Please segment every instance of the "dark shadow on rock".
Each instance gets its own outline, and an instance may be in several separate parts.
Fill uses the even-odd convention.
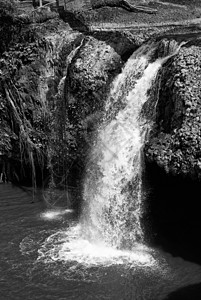
[[[183,25],[177,26],[173,29],[167,31],[163,33],[163,32],[157,35],[156,35],[155,39],[158,40],[160,40],[164,38],[167,39],[174,39],[177,43],[186,42],[188,43],[184,46],[187,47],[189,47],[193,45],[198,46],[200,46],[201,44],[201,36],[200,25],[195,25]]]
[[[137,34],[132,34],[129,32],[114,30],[110,30],[112,31],[96,31],[88,33],[88,35],[92,36],[98,40],[106,42],[109,45],[120,55],[123,61],[127,61],[129,57],[133,54],[133,52],[139,48],[145,40],[146,39],[141,36]]]
[[[70,25],[73,30],[78,31],[83,33],[87,36],[90,36],[95,38],[100,41],[104,41],[105,42],[115,50],[121,57],[125,62],[132,54],[144,41],[143,37],[139,36],[136,34],[132,35],[131,33],[116,30],[106,31],[90,31],[82,15],[82,13],[75,13],[68,11],[66,11],[62,10],[61,12],[60,10],[60,15],[63,20]]]
[[[194,284],[196,285],[192,285],[179,289],[176,291],[172,293],[167,297],[163,300],[197,300],[201,299],[201,284]]]
[[[60,17],[64,20],[63,21],[69,24],[73,30],[83,32],[88,32],[89,30],[87,26],[84,22],[85,21],[80,20],[80,17],[78,16],[76,16],[76,14],[70,11],[64,10],[60,10],[59,13]]]

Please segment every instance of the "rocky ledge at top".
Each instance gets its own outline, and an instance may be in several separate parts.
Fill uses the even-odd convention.
[[[56,19],[38,26],[36,30],[41,31],[35,42],[20,41],[1,55],[1,61],[6,72],[1,73],[1,83],[0,96],[1,100],[0,117],[1,128],[0,133],[0,151],[15,161],[20,159],[17,154],[19,147],[19,137],[18,131],[14,132],[9,120],[9,104],[6,97],[6,91],[14,95],[17,86],[20,108],[25,107],[26,118],[31,119],[32,129],[30,139],[32,146],[34,141],[35,148],[47,148],[43,146],[47,143],[47,135],[45,131],[41,114],[41,107],[48,108],[51,117],[59,99],[58,94],[60,81],[65,78],[66,93],[62,99],[69,101],[69,128],[72,128],[77,144],[73,151],[71,158],[76,159],[76,156],[82,155],[86,149],[79,147],[85,137],[81,133],[90,131],[97,119],[93,120],[87,117],[95,112],[102,111],[102,107],[106,98],[110,83],[116,74],[120,73],[123,63],[135,49],[139,47],[149,37],[144,32],[138,34],[124,31],[90,32],[89,37],[74,31],[61,21]],[[201,179],[201,118],[200,114],[201,106],[200,94],[201,66],[200,62],[201,50],[199,44],[189,44],[181,48],[177,56],[167,62],[162,71],[160,89],[156,114],[156,122],[149,139],[144,149],[146,160],[157,164],[167,172],[172,174],[188,176]],[[23,112],[19,111],[20,115],[24,116]],[[92,140],[86,139],[86,144]]]
[[[160,82],[158,85],[159,89],[156,110],[156,117],[154,126],[149,139],[145,146],[144,150],[146,161],[150,163],[156,164],[167,173],[197,179],[201,179],[201,98],[200,100],[201,80],[201,49],[198,38],[182,47],[177,55],[169,60],[164,66],[158,78]],[[84,122],[84,126],[87,126],[87,130],[91,130],[90,125],[95,122],[90,117],[88,124],[88,116],[94,115],[94,112],[100,111],[108,92],[110,82],[114,75],[120,72],[122,51],[119,47],[116,53],[106,40],[102,42],[90,37],[88,37],[77,54],[75,56],[69,69],[69,80],[70,94],[74,97],[73,105],[74,109],[71,108],[72,102],[69,108],[75,118],[73,111],[79,112],[77,118],[77,124]],[[81,123],[79,129],[83,130]],[[80,107],[85,108],[80,110]],[[116,54],[119,52],[120,56]]]
[[[170,174],[200,180],[201,178],[201,90],[201,47],[197,43],[188,45],[182,47],[178,54],[165,65],[161,73],[161,86],[158,97],[158,102],[156,110],[156,122],[150,136],[149,140],[145,146],[144,151],[147,162],[156,164]]]

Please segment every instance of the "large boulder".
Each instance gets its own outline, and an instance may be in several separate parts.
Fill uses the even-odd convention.
[[[77,145],[73,151],[76,151],[76,157],[80,157],[81,161],[84,163],[85,158],[88,154],[95,132],[101,119],[104,106],[107,95],[110,88],[110,84],[112,80],[121,70],[123,63],[120,55],[109,45],[105,41],[100,41],[92,37],[86,37],[82,45],[78,50],[71,62],[69,66],[68,73],[66,80],[66,95],[68,103],[68,112],[69,120],[72,125],[74,135],[76,135]]]
[[[155,163],[168,173],[197,179],[201,179],[201,103],[201,66],[200,62],[201,56],[201,49],[199,45],[187,45],[181,48],[178,55],[169,61],[164,67],[161,74],[161,86],[158,97],[158,102],[156,112],[156,123],[149,140],[145,147],[145,157],[148,162]]]
[[[84,103],[79,105],[86,105],[87,102],[90,106],[90,111],[93,112],[92,104],[95,102],[102,106],[104,96],[109,84],[114,76],[120,72],[122,65],[122,61],[120,55],[109,45],[103,41],[100,41],[92,37],[87,37],[84,41],[82,46],[77,53],[73,59],[71,64],[69,68],[68,81],[69,87],[72,94],[78,99]],[[85,111],[86,114],[86,108]]]
[[[121,57],[125,62],[130,56],[138,47],[142,45],[142,43],[146,41],[149,37],[148,33],[144,31],[138,32],[138,31],[133,33],[130,31],[119,30],[111,29],[110,31],[106,31],[102,30],[98,31],[98,30],[91,33],[92,36],[97,39],[103,41],[107,44],[111,46]]]

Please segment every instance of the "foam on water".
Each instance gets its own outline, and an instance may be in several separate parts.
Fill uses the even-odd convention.
[[[73,212],[73,210],[71,209],[49,209],[51,210],[46,210],[46,211],[40,214],[40,218],[44,220],[48,220],[50,221],[57,220],[63,218],[64,215],[72,214]]]
[[[111,94],[114,100],[120,98],[124,106],[111,121],[107,122],[99,129],[96,144],[91,153],[91,159],[85,180],[84,200],[85,200],[83,211],[79,224],[75,226],[71,226],[66,230],[61,230],[53,234],[46,239],[39,251],[38,261],[42,261],[47,263],[56,262],[64,262],[73,264],[73,272],[77,272],[80,268],[81,264],[85,269],[94,266],[126,265],[135,268],[141,266],[150,268],[153,270],[160,269],[159,265],[155,258],[154,251],[149,248],[142,243],[143,232],[141,227],[140,218],[142,214],[141,187],[141,161],[140,150],[143,144],[144,137],[142,133],[144,129],[139,119],[139,116],[142,106],[147,99],[147,92],[151,86],[159,68],[162,64],[162,60],[158,60],[152,64],[148,64],[148,58],[144,56],[131,58],[125,67],[124,71],[116,78]],[[47,218],[60,216],[59,212],[47,212],[45,216]],[[110,110],[111,102],[111,98],[109,98],[106,104],[106,113]]]
[[[165,269],[155,258],[155,252],[145,245],[141,220],[143,212],[141,161],[141,148],[144,144],[145,134],[151,125],[140,116],[143,105],[148,99],[148,92],[151,88],[158,71],[162,65],[171,55],[157,60],[149,64],[149,57],[153,52],[153,45],[144,46],[129,59],[122,72],[115,80],[106,104],[104,122],[97,131],[97,137],[90,155],[84,183],[84,202],[79,224],[60,230],[46,238],[38,251],[38,261],[46,263],[63,262],[72,264],[70,270],[71,274],[80,270],[81,265],[84,269],[96,266],[126,265],[135,268],[139,266],[147,267],[164,273]],[[42,218],[52,219],[62,214],[58,212],[46,212]],[[121,108],[115,109],[119,104]]]
[[[68,230],[62,230],[55,233],[48,237],[43,244],[39,251],[39,255],[38,260],[42,260],[46,262],[46,263],[58,261],[69,262],[75,262],[75,261],[79,264],[85,265],[85,267],[99,266],[101,265],[108,266],[116,264],[139,265],[154,267],[158,267],[155,259],[154,258],[154,251],[150,249],[144,245],[136,243],[131,251],[126,251],[118,250],[108,246],[103,243],[98,242],[96,243],[92,243],[88,240],[83,238],[82,233],[82,229],[79,223],[78,225],[70,227]]]

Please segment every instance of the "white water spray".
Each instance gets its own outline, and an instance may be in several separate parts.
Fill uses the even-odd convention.
[[[121,101],[124,108],[119,111],[114,119],[104,124],[99,131],[96,144],[91,154],[91,162],[87,171],[84,196],[85,200],[85,206],[83,216],[84,232],[87,233],[87,238],[93,241],[120,249],[131,248],[134,243],[143,241],[143,232],[140,220],[142,213],[141,170],[141,148],[144,142],[146,129],[150,126],[141,119],[140,114],[143,105],[148,98],[147,93],[151,87],[159,69],[163,63],[163,59],[159,59],[149,65],[146,55],[138,58],[130,59],[121,75],[116,80],[111,94],[113,99],[118,99],[121,94]],[[106,105],[106,113],[114,103],[111,104],[111,96]],[[139,74],[143,72],[142,77],[136,81],[136,74]],[[122,95],[122,90],[126,85],[127,88]]]
[[[135,52],[126,64],[122,72],[116,79],[105,106],[105,115],[103,124],[98,130],[94,146],[90,154],[88,166],[86,173],[84,188],[84,200],[83,209],[79,224],[57,232],[47,238],[39,252],[39,260],[50,261],[61,261],[76,262],[87,267],[92,265],[133,263],[158,267],[152,254],[153,250],[145,246],[141,221],[143,212],[141,158],[141,149],[144,143],[146,132],[151,124],[142,118],[141,112],[143,105],[148,99],[148,93],[162,64],[179,50],[173,48],[171,54],[152,63],[148,63],[157,45],[145,45]]]
[[[144,241],[141,219],[143,214],[142,179],[142,169],[141,149],[144,143],[147,131],[150,129],[151,123],[142,117],[141,113],[143,105],[149,98],[148,93],[152,87],[153,83],[162,64],[179,51],[180,47],[174,41],[166,44],[168,52],[166,56],[158,59],[154,63],[149,63],[150,58],[156,50],[157,44],[146,44],[136,51],[127,62],[123,71],[116,79],[105,106],[105,120],[98,132],[96,143],[90,154],[90,160],[85,180],[84,202],[84,208],[82,217],[83,233],[86,238],[92,242],[101,244],[118,249],[131,249],[136,246],[137,242],[143,243]]]

